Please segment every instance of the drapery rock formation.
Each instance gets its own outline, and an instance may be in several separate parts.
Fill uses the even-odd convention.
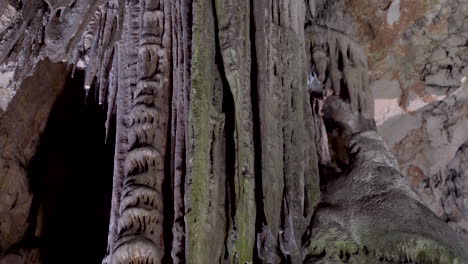
[[[100,247],[102,263],[378,263],[466,263],[467,198],[466,153],[466,94],[461,81],[466,74],[467,4],[458,0],[423,1],[299,0],[72,0],[64,1],[2,0],[0,4],[0,183],[0,263],[56,263],[59,258],[48,257],[47,215],[44,208],[46,188],[33,186],[35,181],[47,182],[48,175],[36,172],[31,164],[40,149],[46,149],[57,97],[70,89],[70,82],[83,84],[84,94],[78,99],[99,107],[105,117],[101,128],[106,135],[101,144],[113,146],[112,198],[107,200],[108,226],[107,248]],[[330,103],[329,95],[339,96],[344,103]],[[389,148],[375,132],[375,123]],[[93,193],[83,190],[79,195],[92,197]],[[67,255],[65,262],[80,262]]]

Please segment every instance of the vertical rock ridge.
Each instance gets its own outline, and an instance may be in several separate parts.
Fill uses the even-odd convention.
[[[187,110],[188,93],[190,90],[190,58],[191,52],[188,48],[190,43],[191,20],[188,10],[190,11],[192,0],[178,0],[172,2],[172,12],[173,66],[173,89],[171,130],[172,160],[171,174],[172,174],[174,218],[172,228],[172,233],[173,237],[171,253],[172,260],[174,264],[185,262],[185,236],[184,213],[185,207],[184,200],[186,173],[186,166],[187,160],[186,156],[187,144]]]
[[[225,255],[225,236],[221,235],[226,232],[226,217],[225,204],[226,188],[225,184],[226,178],[226,143],[224,138],[225,132],[225,113],[223,113],[223,97],[224,83],[220,74],[220,66],[217,59],[215,28],[214,6],[211,0],[198,0],[193,2],[192,51],[190,104],[188,115],[188,156],[186,187],[185,192],[186,263],[204,263],[217,262],[222,263]]]
[[[314,122],[309,93],[307,89],[306,54],[304,34],[305,14],[306,7],[302,2],[286,1],[273,1],[271,5],[260,2],[254,2],[256,34],[256,52],[258,60],[258,85],[262,159],[262,188],[264,199],[265,224],[258,239],[259,258],[268,263],[278,263],[282,260],[292,263],[302,263],[302,237],[307,231],[308,223],[319,200],[317,156],[315,144]]]
[[[252,262],[255,236],[255,217],[256,213],[255,198],[254,155],[251,87],[250,76],[251,72],[250,23],[250,2],[246,0],[236,2],[229,0],[215,0],[214,5],[216,14],[215,19],[215,31],[220,58],[218,67],[222,67],[222,72],[234,101],[235,124],[234,139],[236,152],[235,157],[234,188],[235,208],[231,208],[234,219],[231,220],[228,241],[234,245],[227,245],[230,252],[231,263],[241,263]]]
[[[117,110],[118,134],[121,129],[125,131],[118,140],[116,148],[120,155],[116,155],[116,161],[119,171],[116,175],[121,175],[120,186],[115,186],[114,192],[117,196],[118,203],[113,210],[118,208],[118,212],[113,211],[117,216],[114,220],[113,239],[110,243],[110,263],[161,263],[164,255],[163,222],[163,206],[162,183],[164,179],[164,171],[166,144],[165,138],[168,126],[171,65],[170,57],[171,47],[170,2],[155,0],[127,1],[122,44],[119,46],[121,63],[119,86],[120,101],[118,105],[124,105],[123,109]]]

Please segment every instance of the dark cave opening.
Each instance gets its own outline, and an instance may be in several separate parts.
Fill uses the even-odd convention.
[[[106,112],[93,97],[95,88],[92,86],[89,96],[85,96],[84,83],[84,72],[76,72],[74,78],[69,77],[65,89],[55,102],[51,112],[37,152],[31,164],[29,172],[31,187],[34,197],[30,218],[32,225],[29,236],[37,241],[43,260],[45,264],[65,263],[100,263],[106,251],[111,202],[115,133],[115,128],[110,131],[105,144],[105,125]]]

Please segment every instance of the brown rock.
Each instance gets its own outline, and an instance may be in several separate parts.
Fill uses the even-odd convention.
[[[64,87],[68,72],[64,64],[55,64],[47,60],[39,63],[35,72],[32,76],[24,81],[19,91],[13,99],[6,112],[0,116],[0,220],[0,252],[6,250],[12,245],[21,240],[28,226],[27,220],[32,198],[29,187],[26,168],[34,154],[39,141],[39,137],[45,126],[50,111],[55,100]]]

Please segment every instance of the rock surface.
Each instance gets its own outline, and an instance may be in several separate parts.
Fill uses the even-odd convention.
[[[346,2],[346,10],[350,12],[355,24],[356,36],[366,49],[369,57],[369,72],[370,84],[375,97],[375,118],[380,133],[396,155],[403,173],[408,179],[412,187],[430,209],[459,231],[468,237],[467,212],[467,203],[468,195],[464,172],[458,165],[448,165],[458,162],[467,140],[466,134],[468,117],[465,104],[468,87],[466,81],[468,74],[468,2],[458,0],[416,1],[367,1],[353,0]]]
[[[64,65],[50,62],[38,63],[44,58],[68,63],[69,67],[85,69],[84,88],[107,111],[106,132],[116,136],[112,203],[107,252],[103,263],[165,263],[169,259],[175,263],[310,263],[311,245],[320,240],[321,224],[333,218],[330,222],[344,221],[331,239],[341,242],[356,238],[372,242],[379,230],[401,230],[377,211],[384,207],[396,215],[404,211],[408,224],[403,231],[418,230],[414,236],[400,236],[404,248],[389,248],[391,258],[367,254],[364,249],[354,261],[392,263],[403,259],[398,254],[414,254],[461,241],[441,221],[431,218],[428,222],[439,229],[430,244],[413,244],[430,235],[426,229],[415,226],[429,212],[416,201],[421,201],[461,234],[467,234],[468,183],[465,168],[468,120],[466,106],[467,92],[461,81],[467,74],[468,2],[459,0],[346,0],[275,0],[271,1],[243,0],[125,0],[25,1],[10,0],[0,2],[0,116],[0,132],[20,131],[13,136],[1,138],[0,195],[4,195],[0,209],[0,254],[24,237],[31,198],[25,175],[50,109],[68,74]],[[396,157],[406,179],[382,179],[385,173],[374,173],[371,179],[349,183],[363,175],[343,177],[352,161],[348,145],[332,140],[338,135],[326,131],[322,118],[323,98],[333,94],[342,98],[374,128],[372,118]],[[410,197],[414,203],[403,204],[401,212],[389,199],[374,197],[377,206],[357,217],[349,217],[352,212],[345,210],[342,218],[323,208],[324,204],[351,202],[357,209],[365,207],[359,188],[375,192],[382,182],[395,193]],[[437,250],[429,259],[452,264],[453,256]],[[25,249],[16,255],[6,255],[3,261],[23,261],[31,251]],[[331,246],[327,245],[328,254],[342,261],[349,259]],[[34,72],[42,74],[46,63],[54,76],[29,76]],[[425,212],[411,216],[409,205]],[[384,251],[385,244],[374,243],[376,253]],[[38,80],[39,88],[30,91],[31,80]],[[320,251],[314,261],[327,261]],[[372,225],[381,219],[386,226]],[[423,255],[416,263],[427,261]],[[36,102],[30,98],[40,93]],[[414,196],[406,181],[418,195]]]
[[[54,64],[49,61],[43,61],[38,64],[33,76],[25,80],[5,113],[0,116],[0,215],[0,251],[4,252],[14,244],[20,242],[24,235],[29,224],[28,219],[32,199],[27,172],[29,163],[35,153],[41,134],[45,127],[51,109],[55,100],[64,87],[68,72],[64,64]]]

